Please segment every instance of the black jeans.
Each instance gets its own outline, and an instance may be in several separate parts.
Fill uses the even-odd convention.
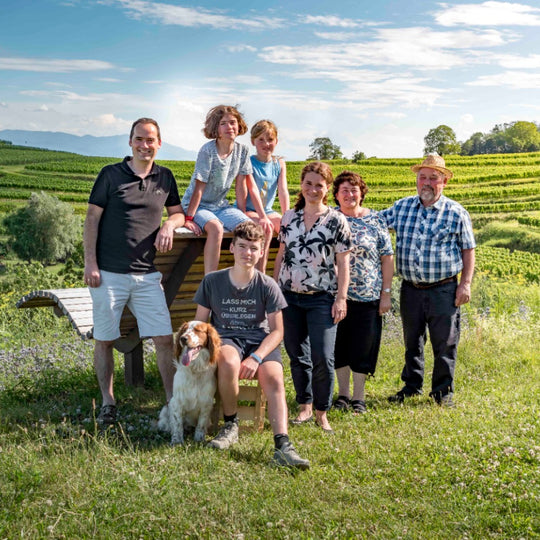
[[[400,296],[400,311],[402,319],[405,348],[405,364],[401,377],[405,384],[405,392],[413,394],[422,392],[424,373],[424,348],[428,329],[433,350],[434,360],[431,395],[437,399],[454,390],[454,375],[458,344],[460,335],[460,308],[455,306],[456,281],[425,289],[419,289],[403,280]]]
[[[326,411],[331,408],[334,384],[334,350],[337,326],[333,321],[331,311],[335,298],[329,293],[324,293],[312,295],[284,291],[284,295],[288,305],[283,311],[284,327],[284,344],[291,363],[291,372],[296,392],[296,401],[300,404],[313,403],[316,410]]]

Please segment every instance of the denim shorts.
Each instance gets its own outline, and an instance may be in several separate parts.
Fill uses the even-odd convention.
[[[101,341],[113,341],[120,337],[120,320],[125,306],[127,306],[136,318],[140,336],[145,337],[172,335],[172,325],[161,282],[162,275],[159,271],[148,274],[126,274],[114,273],[101,270],[101,283],[99,287],[89,289],[93,302],[94,339]]]
[[[250,220],[251,219],[236,207],[228,205],[218,209],[210,210],[200,206],[196,212],[193,220],[203,231],[205,226],[210,220],[218,220],[223,226],[225,230],[230,231],[234,230],[234,228],[242,222]]]

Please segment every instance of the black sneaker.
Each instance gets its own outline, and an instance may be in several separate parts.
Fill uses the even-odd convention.
[[[436,401],[441,407],[446,408],[455,408],[455,403],[453,399],[453,394],[451,393],[447,393],[437,400]]]
[[[392,403],[403,403],[406,398],[409,398],[416,395],[420,395],[422,393],[420,392],[411,392],[404,389],[402,389],[395,394],[388,397],[388,401]]]
[[[309,461],[300,457],[293,445],[289,442],[287,442],[282,445],[280,449],[275,449],[274,453],[273,462],[276,465],[297,468],[303,470],[309,469],[310,465]]]
[[[100,410],[99,414],[97,418],[97,422],[101,425],[111,425],[116,423],[117,415],[117,409],[115,405],[103,405]]]

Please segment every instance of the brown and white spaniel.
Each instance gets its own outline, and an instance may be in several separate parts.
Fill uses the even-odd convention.
[[[174,363],[177,370],[174,377],[173,388],[173,395],[168,404],[164,406],[160,413],[158,426],[161,430],[171,432],[171,444],[184,444],[184,428],[195,427],[194,440],[200,442],[204,441],[212,410],[216,388],[216,378],[217,356],[221,343],[218,333],[212,325],[201,321],[191,321],[183,324],[176,334],[174,342]]]

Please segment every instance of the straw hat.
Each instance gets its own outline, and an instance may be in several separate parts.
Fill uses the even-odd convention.
[[[440,156],[436,154],[429,154],[424,160],[421,164],[418,164],[411,167],[411,170],[416,173],[422,168],[429,168],[434,169],[442,173],[449,179],[453,178],[453,173],[445,167],[445,163],[444,159]]]

